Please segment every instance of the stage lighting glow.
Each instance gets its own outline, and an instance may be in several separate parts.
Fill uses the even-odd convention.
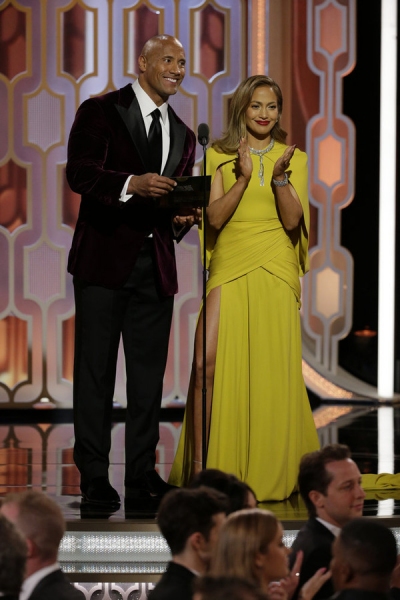
[[[380,142],[379,235],[379,276],[378,309],[378,394],[382,399],[391,399],[394,394],[394,341],[395,319],[395,235],[396,201],[396,112],[397,50],[397,0],[382,0],[381,15],[382,20],[381,31],[381,73],[380,102]]]

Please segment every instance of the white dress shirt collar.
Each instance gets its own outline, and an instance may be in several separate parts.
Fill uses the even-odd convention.
[[[168,120],[167,118],[168,112],[168,103],[164,102],[159,108],[143,89],[139,83],[136,79],[132,86],[134,91],[137,98],[142,115],[146,124],[146,118],[150,117],[152,112],[157,108],[160,110],[163,123],[166,124]]]
[[[340,533],[341,529],[338,527],[318,517],[316,517],[316,520],[320,522],[323,525],[337,538]]]

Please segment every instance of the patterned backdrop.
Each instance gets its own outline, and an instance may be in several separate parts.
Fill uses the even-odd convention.
[[[353,199],[355,141],[353,127],[342,111],[342,81],[355,65],[355,0],[0,0],[0,407],[56,406],[64,409],[72,405],[72,382],[74,307],[71,277],[65,271],[80,199],[70,191],[64,178],[68,135],[77,107],[85,98],[122,87],[137,77],[137,58],[144,41],[156,33],[177,35],[187,52],[187,73],[179,94],[170,102],[187,124],[196,131],[199,123],[208,122],[212,137],[217,137],[225,126],[228,102],[240,80],[254,73],[267,73],[280,83],[285,97],[283,127],[290,132],[288,141],[307,151],[309,156],[312,215],[311,244],[311,272],[303,282],[303,321],[308,385],[318,372],[335,379],[338,341],[351,329],[353,272],[352,257],[340,243],[340,213]],[[0,426],[0,484],[37,487],[57,495],[71,494],[78,484],[78,475],[72,460],[73,427],[70,423],[55,427],[44,424],[4,426]],[[195,325],[201,295],[202,274],[197,233],[194,229],[177,248],[179,291],[176,300],[164,390],[164,405],[185,402]],[[86,598],[145,599],[151,583],[79,583]],[[172,460],[178,429],[169,422],[160,426],[158,457],[162,477]],[[121,488],[123,477],[123,424],[113,427],[113,484]],[[122,352],[118,367],[115,403],[125,406],[125,378]],[[197,172],[202,159],[201,146],[197,148]]]
[[[71,278],[65,270],[80,198],[69,190],[64,177],[68,134],[77,108],[84,99],[123,86],[137,77],[137,58],[144,41],[154,34],[165,32],[178,36],[185,47],[188,59],[187,73],[180,92],[170,102],[187,124],[196,131],[200,122],[209,123],[212,137],[217,137],[225,126],[228,101],[239,82],[251,73],[266,72],[280,82],[285,96],[284,125],[293,140],[310,155],[310,195],[313,211],[311,274],[304,282],[303,320],[309,363],[334,375],[337,365],[337,342],[350,331],[352,310],[352,257],[340,244],[340,212],[353,198],[354,133],[352,123],[342,113],[342,78],[354,67],[355,7],[354,0],[222,0],[214,1],[188,0],[117,0],[1,0],[0,9],[0,405],[24,407],[49,403],[58,407],[71,407],[72,383],[74,307]],[[164,389],[164,406],[185,400],[192,354],[192,342],[201,293],[202,269],[200,264],[197,231],[193,230],[177,248],[179,281]],[[115,402],[125,406],[125,378],[122,352],[118,368]],[[196,170],[202,159],[202,149],[198,145]]]

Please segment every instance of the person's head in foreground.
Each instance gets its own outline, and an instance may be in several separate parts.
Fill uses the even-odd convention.
[[[42,492],[33,490],[16,493],[6,495],[1,506],[1,513],[14,524],[25,537],[28,549],[25,578],[42,568],[55,564],[57,560],[59,546],[65,530],[65,521],[61,510],[55,501]]]
[[[235,512],[228,516],[220,531],[219,538],[216,545],[214,558],[212,562],[210,574],[216,576],[240,577],[251,581],[266,592],[272,582],[277,582],[289,574],[288,563],[288,555],[290,551],[283,543],[283,526],[272,512],[259,509],[248,509]]]
[[[387,593],[390,587],[390,579],[397,560],[397,550],[396,541],[391,530],[382,524],[365,518],[357,518],[347,523],[333,543],[332,552],[332,558],[330,566],[334,586],[336,591],[347,589],[356,589],[379,593]]]
[[[239,480],[235,475],[224,472],[218,469],[210,469],[204,469],[195,475],[189,486],[191,488],[197,488],[201,486],[207,486],[226,494],[229,500],[228,514],[244,508],[257,508],[257,500],[254,492],[248,484]]]
[[[221,526],[225,520],[228,504],[226,495],[207,487],[202,487],[195,489],[181,488],[168,492],[161,501],[157,517],[158,524],[161,532],[170,548],[173,560],[182,564],[190,569],[203,573],[207,570]]]

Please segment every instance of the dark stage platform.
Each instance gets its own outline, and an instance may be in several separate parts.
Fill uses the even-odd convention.
[[[169,558],[169,550],[158,530],[155,518],[157,505],[133,503],[122,498],[121,508],[112,513],[82,505],[79,488],[79,475],[72,458],[73,435],[72,414],[69,410],[0,410],[0,497],[13,490],[39,489],[50,495],[62,508],[67,524],[67,531],[62,543],[59,558],[63,568],[88,599],[96,597],[131,600],[136,599],[145,600],[147,594],[162,573]],[[400,426],[400,406],[380,405],[373,401],[356,401],[352,403],[324,403],[314,408],[314,416],[322,446],[333,441],[348,444],[362,473],[400,472],[399,430]],[[164,479],[168,477],[178,439],[183,411],[179,409],[163,409],[160,427],[160,441],[157,452],[157,468]],[[396,536],[400,540],[400,490],[378,494],[367,493],[364,515],[368,517],[378,517],[395,530]],[[298,494],[283,502],[263,503],[259,507],[271,509],[284,523],[286,544],[290,545],[298,530],[307,517],[305,507]],[[110,474],[110,480],[119,492],[123,494],[124,446],[124,409],[115,409]],[[268,461],[266,471],[259,476],[268,477]]]

